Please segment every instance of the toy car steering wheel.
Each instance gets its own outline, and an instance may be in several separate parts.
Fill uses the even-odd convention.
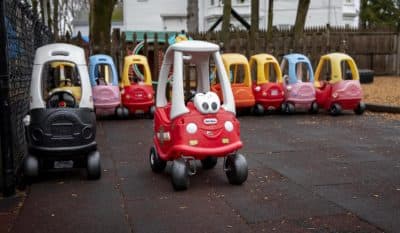
[[[76,105],[76,101],[73,95],[70,93],[66,91],[57,91],[50,95],[47,102],[47,107],[52,108],[74,108]]]

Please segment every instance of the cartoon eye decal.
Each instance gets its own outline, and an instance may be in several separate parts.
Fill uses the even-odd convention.
[[[207,102],[203,102],[202,104],[202,108],[206,111],[208,111],[209,107],[209,104]]]
[[[195,106],[198,111],[204,114],[214,113],[218,112],[218,111],[220,107],[220,102],[219,98],[216,93],[210,92],[206,92],[208,93],[197,93],[194,98],[194,102],[193,100]]]
[[[213,111],[216,111],[218,108],[218,104],[216,102],[212,102],[211,107]]]
[[[210,106],[211,106],[210,113],[214,113],[218,112],[218,111],[220,108],[220,100],[217,94],[213,92],[208,92],[207,95]]]

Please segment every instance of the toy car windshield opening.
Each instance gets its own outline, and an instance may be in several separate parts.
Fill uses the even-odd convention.
[[[131,84],[135,84],[146,81],[145,80],[144,71],[145,68],[144,65],[140,64],[132,64],[129,66],[129,70],[128,77]]]
[[[329,60],[324,59],[322,65],[320,73],[319,81],[330,81],[331,79],[332,71],[331,66],[331,62],[330,64]]]
[[[75,99],[76,103],[79,103],[81,96],[81,80],[78,69],[77,65],[75,63],[63,61],[51,61],[43,65],[41,76],[41,82],[42,96],[44,101],[47,102],[55,93],[59,92],[63,92],[70,93]]]
[[[111,66],[108,64],[98,64],[97,66],[96,64],[95,72],[96,76],[95,78],[97,85],[108,85],[113,82],[112,81],[113,77],[112,70]]]
[[[253,79],[253,81],[257,81],[263,83],[267,81],[272,82],[277,82],[277,75],[274,64],[272,63],[268,63],[268,62],[263,65],[263,71],[264,73],[261,79],[262,80],[257,80],[258,76],[263,74],[258,74],[258,72],[257,65],[253,65],[251,68],[251,76]]]
[[[309,70],[307,64],[307,63],[302,62],[298,62],[296,65],[295,69],[297,78],[297,80],[304,82],[309,82],[310,78],[310,75]]]
[[[244,82],[245,72],[245,65],[243,64],[234,64],[229,67],[229,71],[228,75],[231,83],[242,83]]]
[[[342,81],[343,80],[352,80],[352,72],[350,68],[349,61],[347,60],[342,60],[340,64],[341,68]]]

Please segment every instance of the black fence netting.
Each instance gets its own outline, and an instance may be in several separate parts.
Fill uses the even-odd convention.
[[[0,125],[0,153],[1,157],[0,168],[1,173],[0,187],[5,195],[10,195],[15,192],[16,180],[22,159],[26,153],[26,143],[23,119],[29,109],[29,89],[32,71],[32,67],[36,48],[48,43],[52,42],[52,35],[42,23],[41,19],[37,15],[33,13],[31,6],[24,1],[14,0],[0,0],[0,37],[1,41],[0,50],[0,96],[1,100]]]

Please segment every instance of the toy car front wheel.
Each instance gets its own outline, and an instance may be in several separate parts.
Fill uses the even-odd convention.
[[[25,158],[24,163],[24,172],[25,176],[33,178],[33,177],[37,177],[39,174],[39,163],[37,158],[31,155],[29,155]]]
[[[87,157],[87,167],[88,179],[92,180],[96,180],[100,178],[101,176],[100,154],[97,150],[96,151],[90,152],[88,156]]]
[[[123,108],[124,107],[118,106],[115,111],[115,115],[116,114],[118,118],[123,118],[124,117]]]
[[[175,190],[179,191],[180,190],[185,190],[188,188],[189,184],[189,173],[187,165],[185,160],[181,159],[178,159],[173,161],[171,172],[171,178],[172,184]]]
[[[128,108],[124,107],[122,108],[123,112],[123,117],[127,118],[128,116],[129,118],[129,112]]]
[[[335,103],[330,107],[330,113],[332,116],[336,116],[340,114],[342,110],[341,106],[339,104]]]
[[[314,101],[313,103],[312,101],[311,107],[309,111],[309,112],[313,114],[317,114],[319,109],[318,104]]]
[[[163,160],[159,157],[157,152],[154,146],[152,146],[150,150],[149,158],[150,164],[152,171],[156,173],[160,173],[160,172],[164,171],[164,170],[166,166],[166,161]]]
[[[155,110],[155,106],[154,105],[149,108],[148,116],[151,120],[152,119],[154,118]]]
[[[358,115],[362,115],[364,112],[366,108],[366,107],[365,103],[361,102],[357,105],[356,109],[354,109],[354,112]]]
[[[248,174],[248,167],[247,162],[245,158],[242,154],[234,154],[228,156],[225,161],[225,165],[224,165],[227,178],[228,178],[230,184],[240,185],[241,184],[245,181],[247,180]]]
[[[293,103],[283,103],[281,107],[281,108],[284,113],[291,114],[295,112],[295,107]]]
[[[211,169],[215,167],[218,161],[218,158],[216,157],[208,157],[206,158],[201,160],[202,165],[203,169]]]
[[[263,115],[265,110],[264,111],[264,107],[260,104],[256,104],[253,108],[253,110],[252,108],[254,114],[257,115]]]

